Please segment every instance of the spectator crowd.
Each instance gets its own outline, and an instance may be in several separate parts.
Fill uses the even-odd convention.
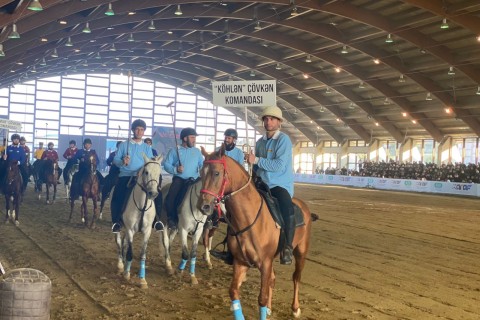
[[[324,171],[317,168],[316,173],[323,173],[333,175],[345,175],[399,179],[425,180],[432,181],[443,181],[469,183],[480,183],[480,165],[474,164],[454,163],[444,164],[438,165],[433,163],[411,162],[402,163],[392,160],[388,162],[383,161],[379,162],[366,162],[359,165],[359,170],[349,170],[345,168],[337,169],[328,168]]]

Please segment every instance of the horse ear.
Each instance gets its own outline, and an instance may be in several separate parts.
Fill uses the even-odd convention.
[[[218,156],[220,157],[224,156],[226,151],[225,150],[225,143],[222,143],[222,144],[219,150],[218,151]]]
[[[161,163],[163,160],[163,154],[158,155],[156,158],[155,156],[155,161]]]
[[[144,154],[146,153],[142,153],[143,157],[145,163],[149,162],[151,160]]]
[[[210,154],[208,154],[203,146],[200,146],[202,155],[206,158],[208,158],[206,157]]]

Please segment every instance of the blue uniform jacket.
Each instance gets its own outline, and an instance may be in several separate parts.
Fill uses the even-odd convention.
[[[177,173],[177,167],[179,164],[179,160],[175,149],[170,149],[163,163],[164,169],[169,173],[179,177],[183,179],[187,179],[191,178],[195,179],[199,177],[199,171],[203,164],[203,156],[198,148],[194,147],[190,148],[186,148],[181,146],[178,147],[181,163],[185,170],[181,173]]]
[[[143,167],[145,163],[143,155],[146,155],[150,160],[153,156],[152,149],[148,144],[141,142],[136,143],[133,139],[120,144],[112,163],[120,169],[119,177],[123,177],[136,176],[139,170]],[[127,167],[123,163],[123,159],[127,154],[127,149],[130,157],[130,161]]]
[[[19,145],[9,145],[6,150],[7,158],[8,161],[19,161],[20,164],[25,164],[26,162],[26,156],[24,148]]]

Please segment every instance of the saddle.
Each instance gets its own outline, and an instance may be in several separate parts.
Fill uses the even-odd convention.
[[[271,193],[270,189],[266,183],[258,176],[254,176],[253,179],[257,190],[263,198],[268,207],[274,221],[284,230],[284,222],[279,205],[278,201]],[[304,218],[300,208],[293,202],[295,224],[295,228],[305,225]]]

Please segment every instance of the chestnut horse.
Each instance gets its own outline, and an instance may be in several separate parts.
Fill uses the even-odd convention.
[[[58,163],[53,161],[49,159],[35,161],[33,166],[35,174],[34,173],[35,181],[35,189],[38,195],[38,199],[41,200],[42,184],[45,183],[46,187],[46,204],[52,204],[56,200],[57,186],[57,182],[59,177],[57,169]],[[53,186],[53,192],[52,201],[50,201],[50,187]]]
[[[227,212],[225,218],[229,226],[228,246],[234,257],[233,268],[233,277],[229,291],[235,320],[244,319],[240,303],[240,287],[246,276],[246,273],[250,267],[256,267],[261,273],[261,285],[258,300],[260,311],[260,319],[265,320],[271,309],[273,291],[275,279],[273,264],[274,259],[279,253],[280,230],[273,219],[265,202],[258,192],[247,171],[234,160],[225,155],[225,150],[223,146],[216,152],[208,155],[202,147],[202,152],[205,158],[202,174],[203,189],[201,191],[202,195],[199,200],[199,206],[205,214],[210,214],[215,205],[224,200]],[[311,214],[306,204],[297,198],[293,198],[293,202],[301,209],[305,224],[296,229],[293,243],[295,262],[295,270],[293,274],[294,290],[293,294],[292,311],[295,318],[300,317],[299,292],[299,285],[309,246],[312,220],[317,216]]]
[[[82,161],[79,166],[79,171],[74,175],[79,175],[78,177],[80,182],[78,186],[72,186],[70,193],[70,200],[71,208],[69,222],[71,221],[74,208],[74,203],[78,196],[82,196],[81,216],[85,226],[88,226],[88,211],[87,209],[88,199],[92,199],[93,207],[93,215],[90,228],[95,228],[96,220],[98,216],[98,203],[100,191],[100,184],[96,172],[97,163],[95,155],[91,155],[85,158],[85,161]]]
[[[8,164],[6,165],[5,182],[3,186],[3,192],[5,196],[6,204],[6,211],[5,222],[9,223],[8,222],[8,218],[12,219],[17,227],[19,224],[18,218],[19,216],[19,206],[22,200],[22,186],[23,182],[18,163],[17,161],[8,161],[7,159]]]

